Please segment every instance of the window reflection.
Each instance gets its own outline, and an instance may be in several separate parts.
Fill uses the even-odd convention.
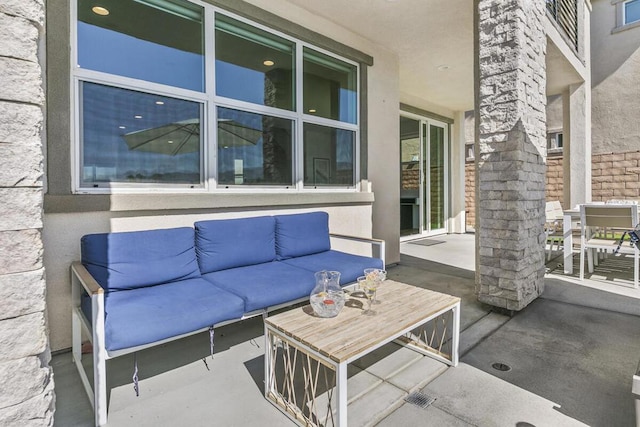
[[[354,185],[355,132],[305,123],[304,128],[304,186],[350,186]]]
[[[357,122],[357,86],[356,82],[357,74],[355,66],[309,49],[304,48],[304,68],[303,97],[304,113],[316,115],[322,117],[354,124]]]
[[[204,91],[204,72],[202,7],[185,1],[175,0],[121,0],[105,3],[101,13],[97,13],[92,9],[96,2],[88,0],[79,0],[77,29],[78,35],[78,65],[82,68],[199,91]]]
[[[294,74],[295,66],[294,43],[225,16],[217,15],[216,20],[216,91],[217,95],[258,104],[289,110],[295,109],[295,93]]]
[[[292,160],[292,132],[293,126],[291,120],[219,107],[217,111],[218,163],[218,181],[220,185],[278,185],[289,186],[293,185]]]
[[[201,107],[199,103],[84,82],[81,87],[81,131],[83,142],[81,184],[85,186],[98,186],[110,182],[200,184],[200,127]]]
[[[97,3],[91,0],[77,0],[77,44],[73,47],[79,63],[72,71],[79,103],[76,107],[77,152],[80,165],[78,184],[83,191],[92,187],[137,187],[154,187],[146,184],[203,186],[204,181],[212,179],[220,186],[264,186],[297,187],[302,179],[305,186],[354,186],[357,110],[357,66],[316,51],[260,27],[231,18],[204,2],[194,4],[186,0],[122,0]],[[209,178],[203,167],[206,147],[216,152],[217,175]],[[214,49],[205,49],[204,25],[211,29],[212,22],[204,23],[205,15],[215,17]],[[214,109],[217,117],[216,132],[201,135],[201,125]],[[205,84],[205,64],[212,65],[215,84]],[[304,69],[296,68],[296,55],[300,50]],[[304,142],[295,141],[302,126]],[[305,102],[296,102],[297,92]],[[215,53],[215,58],[207,57],[205,52]]]

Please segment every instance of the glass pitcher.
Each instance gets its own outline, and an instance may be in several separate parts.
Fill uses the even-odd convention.
[[[340,286],[340,272],[323,270],[315,273],[316,284],[310,295],[310,302],[313,309],[317,316],[325,318],[336,317],[344,306],[345,302],[345,296],[344,292]]]

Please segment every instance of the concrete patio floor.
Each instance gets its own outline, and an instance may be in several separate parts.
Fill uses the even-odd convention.
[[[391,279],[461,297],[461,362],[457,368],[451,368],[391,343],[354,363],[349,372],[349,425],[410,426],[634,426],[635,418],[631,381],[640,357],[640,292],[613,283],[628,282],[628,271],[611,271],[604,260],[593,278],[579,283],[575,277],[562,275],[556,264],[562,259],[559,255],[549,262],[545,293],[524,310],[510,317],[478,302],[474,294],[474,235],[450,235],[433,237],[430,241],[401,243],[401,264],[388,268]],[[290,426],[292,422],[263,398],[263,363],[264,341],[261,317],[216,329],[216,355],[209,356],[208,334],[202,334],[137,353],[141,396],[136,397],[132,387],[133,355],[127,355],[108,362],[110,389],[109,426]],[[93,418],[92,411],[68,351],[53,356],[56,391],[55,426],[91,426]],[[416,390],[436,400],[425,409],[404,401],[408,393]],[[491,367],[496,361],[512,368],[504,373]]]

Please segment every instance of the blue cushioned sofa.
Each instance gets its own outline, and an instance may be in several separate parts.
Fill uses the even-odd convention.
[[[213,327],[258,315],[265,315],[271,310],[306,300],[315,284],[314,272],[322,270],[341,271],[341,286],[353,283],[366,267],[384,268],[384,241],[346,236],[330,235],[327,212],[201,221],[190,227],[129,232],[118,232],[86,235],[81,240],[81,262],[72,263],[73,332],[73,356],[94,409],[96,425],[104,425],[107,419],[106,360],[210,329],[213,338]],[[360,241],[377,246],[379,258],[355,255],[331,249],[331,237]],[[94,379],[92,388],[82,365],[82,329],[91,339],[93,347]]]

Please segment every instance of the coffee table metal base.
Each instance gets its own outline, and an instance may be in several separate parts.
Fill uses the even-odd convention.
[[[460,300],[452,296],[452,301],[443,308],[393,333],[388,334],[374,344],[365,346],[344,358],[337,357],[322,348],[306,343],[269,322],[269,318],[265,319],[265,397],[300,425],[311,426],[338,426],[343,427],[347,425],[347,368],[348,364],[390,342],[395,341],[416,351],[452,366],[456,366],[458,362]],[[377,332],[375,326],[376,316],[359,318],[358,322],[371,322],[371,329]],[[341,336],[335,336],[336,343],[340,340]],[[318,323],[325,319],[316,319]]]

